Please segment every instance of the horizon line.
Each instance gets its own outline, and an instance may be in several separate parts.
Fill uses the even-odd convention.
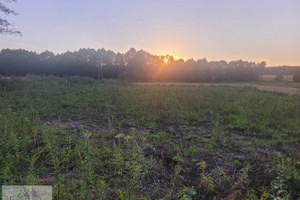
[[[232,61],[236,61],[240,60],[249,62],[260,63],[264,61],[267,64],[266,67],[300,67],[300,64],[290,64],[276,65],[272,65],[268,66],[268,59],[258,59],[261,61],[245,60],[241,58],[235,59],[225,59],[209,60],[206,58],[205,57],[196,59],[192,58],[185,58],[181,56],[173,55],[169,53],[152,53],[143,49],[141,49],[137,50],[136,48],[132,47],[131,47],[126,51],[125,52],[117,51],[112,50],[104,48],[105,47],[94,49],[96,48],[85,47],[81,48],[77,49],[79,50],[68,50],[59,52],[50,50],[39,50],[41,51],[35,50],[29,50],[22,48],[4,48],[0,49],[0,52],[2,52],[2,50],[22,50],[35,53],[38,54],[40,54],[47,51],[52,53],[55,55],[60,55],[69,52],[77,52],[81,50],[82,49],[88,49],[95,50],[95,51],[103,49],[106,51],[111,51],[115,53],[116,54],[121,53],[119,54],[124,54],[130,50],[131,49],[135,49],[137,53],[139,51],[144,51],[154,56],[171,56],[176,60],[184,60],[185,63],[188,60],[195,60],[193,61],[201,60],[205,59],[208,62],[212,62],[225,61],[228,63]]]

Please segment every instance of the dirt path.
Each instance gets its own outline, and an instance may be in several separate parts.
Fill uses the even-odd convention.
[[[242,84],[236,83],[238,84],[224,83],[180,83],[172,82],[166,83],[168,82],[164,82],[160,83],[133,83],[133,85],[175,85],[179,86],[180,85],[187,86],[191,85],[192,86],[221,86],[240,87],[253,87],[259,90],[266,91],[270,91],[287,94],[291,95],[295,95],[300,96],[300,88],[285,87],[275,86],[269,86],[254,84]]]

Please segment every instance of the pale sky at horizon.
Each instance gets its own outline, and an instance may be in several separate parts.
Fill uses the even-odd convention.
[[[300,66],[300,0],[179,0],[84,0],[18,0],[17,3],[6,4],[8,7],[18,12],[19,16],[5,16],[8,20],[14,23],[16,28],[23,33],[23,37],[11,35],[0,35],[0,48],[23,49],[40,52],[47,50],[57,53],[68,51],[76,51],[82,48],[92,48],[96,49],[103,48],[124,53],[132,47],[144,50],[154,54],[168,54],[176,57],[200,59],[205,58],[209,61],[216,60],[224,60],[228,61],[240,59],[257,62],[265,60],[269,66],[279,65]]]

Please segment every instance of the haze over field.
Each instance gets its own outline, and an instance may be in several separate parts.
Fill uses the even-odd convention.
[[[0,35],[0,48],[23,49],[40,52],[47,50],[57,53],[77,50],[81,48],[105,48],[124,53],[131,47],[144,50],[157,55],[166,54],[173,55],[175,59],[180,58],[188,59],[192,57],[196,60],[205,57],[208,61],[217,60],[223,60],[228,61],[240,59],[257,62],[266,61],[268,66],[281,65],[300,66],[300,60],[300,1],[296,0],[251,0],[239,1],[233,0],[223,1],[219,0],[213,1],[179,0],[147,1],[130,0],[126,1],[121,0],[105,1],[89,0],[91,1],[27,0],[6,5],[20,14],[16,15],[1,16],[15,24],[16,29],[23,33],[23,37],[8,35]]]

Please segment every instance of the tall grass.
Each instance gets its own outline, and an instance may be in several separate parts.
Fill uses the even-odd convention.
[[[299,153],[298,148],[300,144],[300,98],[244,88],[185,86],[139,86],[104,83],[89,79],[74,77],[64,78],[30,76],[23,78],[0,79],[0,184],[52,184],[55,199],[197,199],[223,198],[242,199],[267,199],[272,197],[295,197],[299,179]],[[254,174],[263,172],[271,180],[256,184],[261,179]],[[279,151],[283,156],[279,160],[272,154]],[[74,126],[75,121],[82,126]]]

